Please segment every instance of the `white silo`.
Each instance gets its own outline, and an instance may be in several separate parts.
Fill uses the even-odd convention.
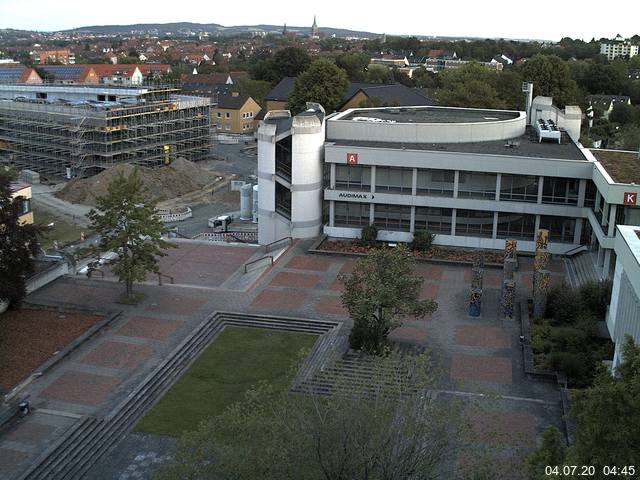
[[[252,218],[252,205],[251,200],[252,188],[252,184],[249,183],[242,186],[240,190],[240,220],[248,220]]]
[[[252,213],[252,222],[254,223],[258,223],[258,185],[254,185],[253,188],[253,192]]]

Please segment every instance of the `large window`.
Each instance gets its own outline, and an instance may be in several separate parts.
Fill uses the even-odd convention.
[[[534,240],[535,236],[535,215],[512,213],[506,213],[500,212],[498,215],[497,238],[511,238],[527,240]]]
[[[448,208],[426,207],[416,207],[415,216],[415,231],[426,230],[431,233],[437,233],[450,235],[451,231],[452,215],[452,209]]]
[[[418,169],[417,176],[417,195],[423,195],[444,196],[453,197],[455,171],[451,170],[438,170]]]
[[[543,191],[542,202],[552,204],[560,204],[577,205],[578,201],[578,196],[579,180],[577,179],[562,178],[556,177],[544,177],[543,184]]]
[[[351,190],[359,190],[370,191],[371,187],[371,167],[367,166],[336,165],[336,172],[335,185],[336,189]]]
[[[551,242],[568,243],[573,243],[575,227],[575,219],[573,218],[552,216],[540,216],[540,229],[549,229],[549,238]]]
[[[287,137],[277,142],[275,148],[275,170],[276,174],[290,182],[291,181],[292,167],[292,136],[287,136]]]
[[[586,185],[584,206],[592,208],[595,206],[595,201],[597,190],[597,188],[592,180],[587,180]]]
[[[334,226],[339,227],[360,227],[370,225],[370,220],[369,214],[370,208],[370,204],[366,203],[344,202],[336,202],[334,204]]]
[[[411,206],[406,206],[390,205],[376,204],[374,208],[374,225],[380,229],[387,230],[410,231]]]
[[[398,193],[411,194],[412,190],[412,181],[413,169],[407,168],[383,167],[376,167],[376,172],[375,176],[376,180],[376,192],[394,192]]]
[[[456,220],[456,236],[469,236],[492,237],[493,229],[493,221],[494,213],[489,211],[457,209]]]
[[[516,175],[504,174],[501,176],[500,195],[500,201],[510,201],[529,202],[536,203],[538,195],[539,176]]]
[[[492,173],[460,171],[459,176],[458,197],[465,198],[472,198],[495,199],[496,189],[496,183],[497,175]]]
[[[290,220],[291,218],[291,191],[279,183],[277,181],[275,184],[275,208],[276,212]]]

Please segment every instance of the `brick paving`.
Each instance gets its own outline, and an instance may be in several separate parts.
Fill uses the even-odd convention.
[[[306,270],[321,271],[326,271],[332,263],[331,259],[325,258],[326,257],[303,255],[299,255],[294,257],[286,264],[286,268]]]
[[[121,369],[132,369],[145,360],[151,355],[152,351],[151,347],[112,341],[105,341],[99,345],[81,359],[82,363],[108,368]]]
[[[42,391],[40,392],[39,397],[86,405],[96,405],[105,400],[114,387],[121,382],[118,378],[102,375],[91,374],[79,372],[66,372]]]
[[[439,289],[439,285],[431,283],[424,283],[422,288],[421,295],[420,299],[430,299],[434,300],[438,297]]]
[[[146,307],[145,311],[155,313],[186,315],[193,315],[206,303],[205,299],[191,297],[191,296],[175,294],[170,291],[168,291],[161,297],[153,299],[152,303]]]
[[[465,411],[465,416],[471,428],[470,430],[471,440],[478,443],[486,443],[517,447],[531,447],[535,446],[535,419],[531,414],[513,412],[502,410],[486,410],[473,407],[468,407]]]
[[[14,470],[21,463],[26,460],[30,456],[27,453],[13,449],[4,447],[0,447],[0,473],[5,471],[10,472]]]
[[[483,275],[483,286],[488,287],[497,287],[501,286],[504,279],[504,275],[502,270],[494,269],[485,269]],[[473,273],[470,267],[464,273],[464,279],[465,283],[470,284],[473,277]]]
[[[259,294],[257,296],[251,304],[252,307],[268,310],[284,311],[299,310],[303,305],[306,299],[306,295],[301,292],[296,292],[272,289],[265,289]]]
[[[424,277],[425,281],[431,281],[440,282],[442,279],[444,271],[444,267],[439,265],[435,265],[418,262],[416,265],[416,273]]]
[[[455,335],[454,340],[457,345],[461,345],[476,346],[494,348],[511,348],[511,338],[509,332],[503,328],[484,325],[457,325],[455,331]]]
[[[456,353],[452,357],[452,362],[450,374],[452,379],[461,380],[488,382],[503,384],[512,384],[512,362],[511,358],[471,355]]]
[[[321,278],[319,275],[288,272],[278,272],[269,285],[273,286],[287,287],[308,289],[313,288],[317,285]]]
[[[425,328],[421,328],[409,326],[402,326],[393,330],[390,334],[389,338],[393,341],[404,342],[416,344],[424,344],[428,339],[428,333]]]
[[[7,434],[3,439],[13,442],[27,443],[27,444],[36,442],[39,439],[46,438],[57,429],[55,426],[48,425],[36,422],[26,422],[19,427],[21,428],[16,428],[9,432]]]
[[[164,340],[173,334],[180,327],[181,322],[170,320],[135,316],[130,318],[121,328],[116,331],[118,335],[131,337],[146,338],[156,340]]]
[[[315,309],[318,313],[322,313],[334,315],[346,316],[348,315],[347,310],[343,307],[341,299],[339,296],[331,295],[326,295],[321,297],[316,304]]]

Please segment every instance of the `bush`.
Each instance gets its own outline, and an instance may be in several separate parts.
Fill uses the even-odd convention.
[[[590,378],[589,370],[590,371],[592,362],[586,354],[579,354],[559,351],[549,354],[545,363],[546,368],[555,371],[563,371],[575,386],[583,386]]]
[[[377,241],[377,237],[378,231],[375,225],[372,224],[362,228],[361,233],[361,237],[360,241],[363,246],[372,247],[376,245]]]
[[[573,323],[574,317],[581,304],[581,300],[579,292],[564,285],[560,286],[555,286],[550,289],[548,295],[545,317],[550,319],[551,325],[567,325]]]
[[[427,252],[431,249],[433,241],[434,241],[435,235],[427,231],[415,231],[412,242],[410,244],[410,248],[415,251],[423,252]]]
[[[612,282],[608,280],[597,282],[589,282],[581,286],[579,290],[581,308],[595,314],[598,319],[604,320],[606,315],[606,311],[610,301],[611,296]]]

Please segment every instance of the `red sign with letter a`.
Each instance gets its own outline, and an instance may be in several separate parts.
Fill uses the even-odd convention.
[[[634,192],[625,192],[624,195],[624,202],[622,202],[626,205],[636,205],[637,203],[637,196],[638,194]]]
[[[358,164],[358,154],[356,153],[347,153],[347,164],[350,165],[354,165]]]

